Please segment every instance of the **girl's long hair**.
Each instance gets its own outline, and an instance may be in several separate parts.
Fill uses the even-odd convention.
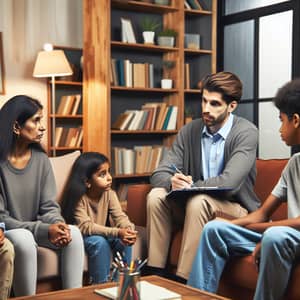
[[[96,152],[85,152],[80,155],[76,160],[73,165],[71,171],[61,198],[61,204],[62,214],[68,224],[75,224],[74,213],[75,209],[81,197],[87,192],[86,181],[90,179],[95,172],[100,168],[103,163],[109,162],[108,158],[104,155],[100,153]]]
[[[17,136],[14,132],[14,128],[16,121],[20,127],[24,126],[25,122],[35,114],[38,110],[43,109],[42,104],[37,100],[25,95],[19,95],[13,97],[4,104],[0,111],[0,161],[5,161],[13,150],[15,146]],[[40,143],[34,143],[29,146],[45,152]]]

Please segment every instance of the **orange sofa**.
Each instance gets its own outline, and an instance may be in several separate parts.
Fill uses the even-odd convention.
[[[257,278],[257,272],[251,260],[251,256],[245,256],[247,257],[235,258],[229,261],[223,273],[219,288],[218,294],[234,299],[241,300],[239,299],[248,300],[253,299],[254,292]],[[257,159],[257,177],[255,186],[255,190],[262,202],[266,199],[279,179],[282,170],[287,163],[287,159],[277,159],[263,160]],[[141,184],[139,185],[131,185],[128,190],[127,212],[132,221],[136,224],[145,228],[146,224],[146,196],[152,187],[148,184]],[[181,230],[173,233],[173,238],[170,247],[168,262],[168,267],[170,271],[175,272],[177,264],[182,235]],[[296,264],[292,274],[285,299],[291,300],[300,299],[300,285],[297,285],[297,277],[300,276],[300,264]],[[285,203],[272,215],[272,220],[279,220],[287,217],[287,208]]]

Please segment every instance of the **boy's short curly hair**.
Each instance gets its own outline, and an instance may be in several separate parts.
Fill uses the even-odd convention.
[[[239,102],[241,98],[243,86],[241,81],[238,76],[230,72],[220,72],[208,75],[200,82],[199,87],[203,93],[204,88],[210,92],[217,92],[221,94],[224,101],[228,104],[234,101]]]
[[[280,112],[285,113],[288,117],[290,120],[295,113],[299,115],[300,115],[300,78],[291,81],[287,83],[280,88],[279,88],[275,97],[273,100],[273,102]]]

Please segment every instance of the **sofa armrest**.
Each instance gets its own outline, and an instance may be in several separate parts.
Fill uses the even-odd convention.
[[[127,201],[127,214],[129,218],[135,225],[140,226],[146,227],[146,211],[147,195],[151,189],[151,185],[149,184],[136,184],[132,185],[128,185]]]

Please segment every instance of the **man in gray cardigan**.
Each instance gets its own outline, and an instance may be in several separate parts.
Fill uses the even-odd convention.
[[[166,265],[173,226],[183,227],[183,235],[178,264],[177,274],[180,278],[187,279],[189,275],[202,230],[205,224],[219,214],[229,215],[235,218],[241,217],[258,208],[260,203],[253,189],[256,176],[256,154],[258,139],[258,132],[256,127],[247,120],[232,114],[237,106],[242,94],[242,84],[237,76],[229,72],[221,72],[207,76],[202,82],[202,119],[197,119],[186,125],[180,130],[171,148],[151,177],[151,183],[153,188],[148,195],[147,202],[148,259],[148,268],[153,273],[161,273]],[[165,195],[171,190],[192,187],[209,187],[214,186],[233,189],[223,193],[200,193],[184,199],[171,199]],[[174,165],[178,168],[174,172]]]

